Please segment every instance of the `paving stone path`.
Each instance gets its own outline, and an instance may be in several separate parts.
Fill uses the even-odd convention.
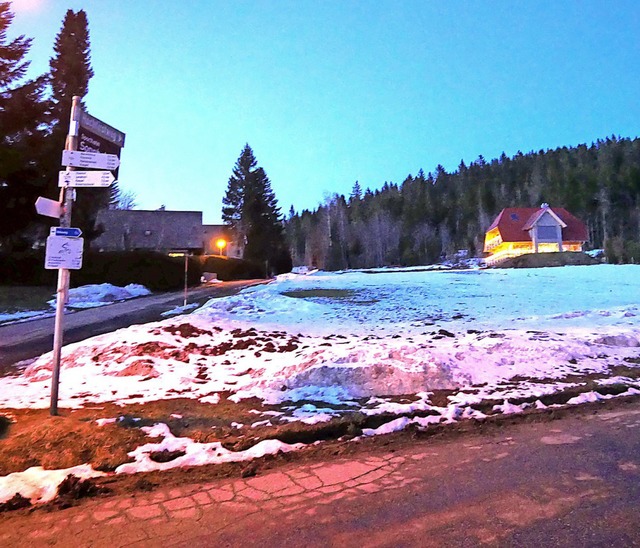
[[[351,457],[315,463],[291,464],[248,478],[218,480],[211,483],[159,489],[149,493],[91,499],[76,507],[58,511],[11,512],[0,515],[0,546],[82,546],[114,548],[128,546],[466,546],[489,545],[520,546],[632,546],[640,543],[640,401],[590,415],[578,415],[551,422],[514,424],[485,435],[471,434],[447,440],[418,440],[393,452],[393,444]]]

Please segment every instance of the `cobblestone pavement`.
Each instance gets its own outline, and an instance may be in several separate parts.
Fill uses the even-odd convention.
[[[250,478],[221,479],[210,483],[158,489],[149,493],[91,499],[76,507],[57,511],[19,511],[0,515],[0,546],[85,546],[114,548],[128,546],[468,546],[485,545],[526,546],[632,546],[640,543],[640,400],[611,409],[549,422],[512,424],[484,434],[466,434],[450,439],[419,439],[393,450],[393,444],[351,457],[311,463],[291,463]]]

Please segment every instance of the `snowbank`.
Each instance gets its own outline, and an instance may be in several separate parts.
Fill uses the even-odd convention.
[[[69,292],[69,300],[66,306],[69,308],[76,308],[80,309],[98,307],[141,296],[151,295],[151,291],[139,284],[130,284],[124,287],[115,286],[107,283],[101,284],[93,284],[70,289]],[[47,302],[52,306],[56,307],[56,300],[55,298]]]

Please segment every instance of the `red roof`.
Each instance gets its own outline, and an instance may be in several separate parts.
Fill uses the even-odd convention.
[[[536,220],[542,212],[543,208],[505,208],[499,214],[488,229],[487,232],[498,227],[503,242],[513,242],[532,241],[529,232],[524,227]],[[587,228],[585,224],[563,208],[554,208],[549,209],[563,221],[567,226],[562,229],[562,233],[563,241],[579,242],[583,242],[587,241]]]

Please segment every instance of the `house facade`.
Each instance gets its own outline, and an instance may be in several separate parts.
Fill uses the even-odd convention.
[[[485,236],[484,251],[489,254],[485,259],[488,265],[494,265],[510,258],[529,253],[573,251],[582,251],[584,244],[587,240],[587,228],[585,224],[563,208],[551,208],[547,203],[538,208],[506,208],[501,211],[487,231]]]
[[[224,225],[203,225],[201,211],[137,210],[101,210],[98,214],[96,224],[103,232],[91,244],[92,249],[103,251],[149,250],[168,254],[177,253],[216,255],[234,258],[242,258],[242,250],[235,246],[233,234],[230,228]]]
[[[100,251],[147,250],[165,253],[178,253],[201,254],[203,250],[203,236],[202,213],[198,211],[138,210],[101,210],[98,214],[95,225],[104,231],[90,244],[93,249]]]

